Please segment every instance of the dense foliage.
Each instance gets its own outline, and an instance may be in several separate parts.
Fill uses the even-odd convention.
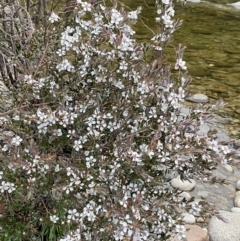
[[[1,133],[1,168],[0,202],[1,206],[0,237],[1,241],[54,240],[68,241],[91,240],[130,240],[134,241],[147,240],[165,240],[175,235],[182,240],[185,230],[181,220],[181,211],[190,209],[192,213],[203,215],[201,204],[193,204],[179,196],[181,192],[171,187],[170,180],[178,174],[184,179],[195,178],[207,180],[208,176],[207,170],[214,168],[218,162],[226,163],[230,152],[227,146],[220,145],[210,133],[206,136],[198,136],[197,132],[205,117],[217,106],[201,105],[188,111],[183,111],[183,102],[186,96],[185,88],[191,81],[183,58],[184,48],[180,46],[176,50],[176,64],[173,68],[167,63],[163,53],[164,48],[175,30],[179,27],[181,22],[173,20],[174,13],[173,2],[169,0],[156,1],[156,22],[159,27],[157,32],[152,38],[150,43],[138,43],[134,38],[135,33],[132,26],[137,23],[142,8],[127,12],[118,1],[113,1],[111,6],[96,1],[88,2],[77,0],[67,14],[49,12],[48,17],[34,26],[31,14],[27,9],[16,2],[1,4],[1,71],[4,88],[4,96],[7,100],[0,115]],[[176,79],[172,74],[173,70],[177,75]]]

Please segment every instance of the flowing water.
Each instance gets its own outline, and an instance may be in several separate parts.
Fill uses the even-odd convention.
[[[217,2],[213,0],[212,2],[205,2],[195,3],[189,2],[183,7],[180,3],[176,3],[176,18],[182,19],[183,23],[179,30],[175,32],[172,40],[167,49],[169,62],[174,64],[175,58],[174,48],[180,43],[187,47],[185,52],[184,59],[187,63],[188,70],[193,79],[190,89],[192,93],[201,93],[205,94],[213,100],[223,99],[227,104],[225,108],[220,111],[221,116],[229,117],[226,126],[229,131],[231,136],[235,138],[240,138],[240,98],[237,96],[240,96],[240,9],[235,8],[226,1],[217,0]],[[154,0],[147,1],[137,0],[133,1],[125,0],[124,2],[133,9],[139,6],[143,6],[142,19],[151,29],[156,29],[157,25],[154,20],[155,14]],[[152,32],[142,24],[136,25],[137,38],[143,40],[149,40],[152,36]]]

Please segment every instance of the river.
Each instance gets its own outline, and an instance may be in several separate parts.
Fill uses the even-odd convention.
[[[187,63],[188,71],[194,79],[189,87],[192,93],[201,93],[206,94],[213,102],[218,99],[222,99],[228,104],[218,113],[227,119],[225,126],[228,130],[233,138],[240,138],[240,98],[237,97],[240,95],[240,10],[228,5],[229,1],[214,1],[206,2],[195,3],[189,2],[183,7],[180,3],[176,3],[175,7],[176,11],[176,18],[182,19],[183,23],[179,30],[175,32],[172,40],[169,44],[167,50],[169,63],[174,64],[175,58],[174,48],[180,43],[187,47],[185,52],[184,59]],[[137,0],[133,1],[125,0],[126,5],[134,9],[138,6],[143,6],[142,19],[151,29],[156,29],[157,25],[154,20],[155,14],[154,0],[146,1],[147,5],[143,0]],[[138,40],[149,40],[152,36],[152,32],[142,24],[137,24],[135,28]]]

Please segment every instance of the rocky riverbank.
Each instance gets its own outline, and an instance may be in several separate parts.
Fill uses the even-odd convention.
[[[236,154],[234,161],[234,165],[225,164],[220,166],[211,173],[218,178],[225,179],[227,184],[219,184],[217,183],[213,184],[206,182],[201,182],[197,180],[182,181],[179,176],[172,179],[171,185],[183,191],[181,196],[189,200],[192,196],[196,197],[193,203],[197,203],[202,200],[208,201],[211,206],[218,210],[222,220],[214,216],[210,219],[203,220],[203,218],[188,212],[183,213],[183,220],[185,221],[187,230],[186,235],[187,241],[240,241],[240,231],[239,227],[240,219],[240,172],[236,166],[240,161],[240,157]],[[203,136],[212,128],[217,128],[219,132],[217,136],[218,141],[225,142],[227,143],[231,139],[226,129],[224,129],[224,118],[217,116],[215,116],[210,123],[204,123],[201,127],[198,133]],[[208,97],[201,94],[191,96],[190,100],[197,103],[202,102],[208,102]],[[237,149],[240,147],[239,140],[231,141],[231,148]],[[188,107],[184,107],[184,112],[188,111]],[[173,237],[172,241],[176,241],[177,239]]]

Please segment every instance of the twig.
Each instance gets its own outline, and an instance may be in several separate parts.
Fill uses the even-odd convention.
[[[50,103],[42,103],[40,104],[26,105],[20,107],[16,107],[8,111],[1,113],[0,112],[0,117],[4,117],[13,113],[22,110],[20,109],[24,109],[26,108],[39,106],[43,105],[47,105]]]
[[[48,46],[48,42],[46,46],[46,47],[40,60],[35,72],[34,73],[33,77],[34,79],[39,69],[46,54],[46,53]],[[29,89],[31,85],[28,85],[23,95],[17,108],[20,108],[21,104],[23,103],[24,99],[26,96]]]

